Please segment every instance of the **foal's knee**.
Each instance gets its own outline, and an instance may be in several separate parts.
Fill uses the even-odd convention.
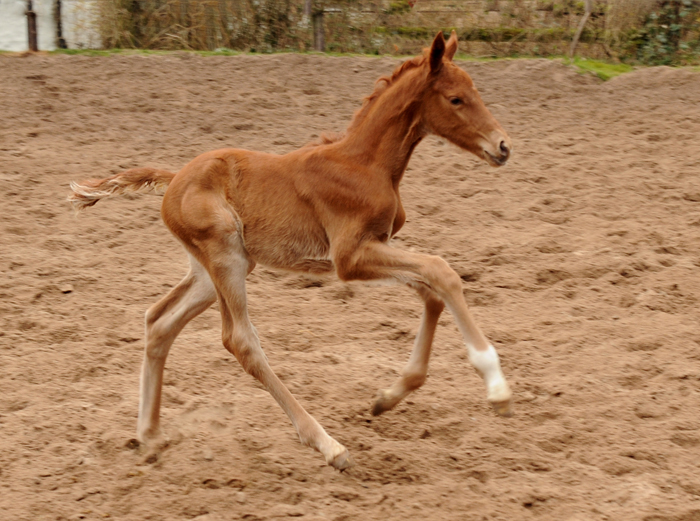
[[[438,256],[433,256],[428,264],[426,276],[429,280],[431,286],[439,293],[451,295],[462,292],[462,281],[460,277],[449,265],[445,260]]]

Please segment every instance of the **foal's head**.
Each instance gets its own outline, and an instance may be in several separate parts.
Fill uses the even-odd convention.
[[[447,139],[462,148],[485,160],[493,166],[503,166],[510,156],[511,146],[509,137],[484,104],[469,75],[453,63],[452,59],[457,49],[457,37],[454,31],[446,43],[442,33],[438,33],[427,53],[428,81],[422,105],[422,121],[429,131]]]

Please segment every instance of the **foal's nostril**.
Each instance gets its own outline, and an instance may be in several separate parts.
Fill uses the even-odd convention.
[[[501,154],[502,154],[504,158],[508,158],[510,151],[509,147],[508,146],[505,142],[506,141],[501,141],[499,146]]]

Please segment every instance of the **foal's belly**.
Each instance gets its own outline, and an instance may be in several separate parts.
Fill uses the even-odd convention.
[[[244,223],[244,239],[246,250],[255,262],[266,266],[279,269],[315,273],[326,273],[334,270],[329,254],[330,248],[325,232],[320,225],[310,222],[293,224],[284,222],[272,223],[266,222]]]

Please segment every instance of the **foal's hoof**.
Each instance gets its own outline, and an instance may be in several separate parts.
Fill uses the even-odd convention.
[[[391,410],[396,405],[397,401],[390,395],[388,390],[382,390],[378,392],[378,393],[372,408],[371,413],[374,416],[378,416],[387,411]]]
[[[340,472],[350,468],[355,464],[348,450],[346,448],[345,450],[328,463]]]
[[[512,402],[509,398],[508,400],[501,401],[496,401],[490,402],[493,408],[497,414],[503,417],[513,417]]]

